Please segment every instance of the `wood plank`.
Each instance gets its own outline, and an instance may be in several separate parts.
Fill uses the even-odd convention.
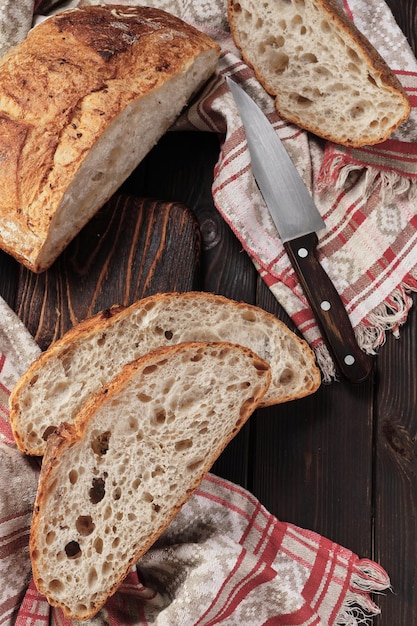
[[[383,610],[383,624],[417,624],[417,415],[417,357],[417,296],[413,295],[414,305],[410,312],[407,324],[401,328],[399,340],[390,335],[379,356],[378,384],[375,397],[377,421],[375,448],[375,558],[385,566],[390,575],[394,595],[389,594],[378,601]]]
[[[165,203],[118,195],[111,199],[80,233],[49,270],[39,275],[22,268],[20,274],[15,305],[17,313],[43,350],[71,327],[87,317],[114,304],[128,305],[138,299],[159,291],[188,291],[193,289],[199,281],[200,253],[201,247],[198,223],[189,209],[180,203]]]

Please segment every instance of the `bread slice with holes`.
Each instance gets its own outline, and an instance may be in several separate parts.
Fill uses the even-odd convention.
[[[87,222],[112,195],[173,123],[190,100],[215,71],[220,51],[218,44],[197,29],[164,11],[148,7],[106,5],[70,9],[61,12],[36,25],[22,43],[10,50],[0,61],[0,247],[36,273],[47,269]]]
[[[34,580],[39,592],[46,596],[50,604],[61,607],[68,618],[83,620],[93,616],[118,587],[133,565],[163,531],[200,482],[229,441],[234,437],[259,403],[270,383],[271,375],[269,365],[247,348],[233,344],[198,342],[161,348],[126,366],[109,385],[93,396],[82,409],[72,425],[64,424],[49,439],[41,471],[30,536],[30,551]]]
[[[188,341],[226,341],[247,346],[269,363],[272,371],[272,382],[267,394],[260,400],[260,406],[266,406],[303,397],[316,391],[321,381],[314,354],[305,341],[301,339],[276,317],[257,307],[205,292],[159,294],[142,299],[126,308],[116,306],[82,322],[69,331],[38,358],[15,386],[9,399],[11,423],[17,446],[27,454],[43,455],[47,437],[59,424],[62,417],[70,423],[89,396],[106,384],[123,365],[162,345],[176,344]]]
[[[254,70],[259,81],[270,94],[274,96],[276,109],[282,117],[319,136],[340,144],[357,147],[382,142],[409,116],[411,108],[407,97],[398,79],[375,49],[342,10],[335,0],[228,0],[229,21],[233,38],[244,59]]]

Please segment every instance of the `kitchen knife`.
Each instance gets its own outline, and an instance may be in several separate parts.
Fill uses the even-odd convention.
[[[325,228],[325,224],[304,183],[272,125],[258,106],[242,88],[230,79],[225,78],[232,93],[240,114],[245,131],[251,160],[253,175],[280,235],[282,241],[320,328],[323,338],[333,357],[339,371],[348,381],[358,383],[364,381],[372,370],[374,359],[362,351],[358,344],[346,310],[335,287],[319,262],[316,253],[318,241],[317,232]]]

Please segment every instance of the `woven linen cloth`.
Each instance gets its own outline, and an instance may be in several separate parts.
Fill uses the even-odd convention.
[[[96,617],[84,623],[99,625],[213,626],[217,624],[232,626],[251,625],[323,626],[367,624],[379,611],[368,593],[379,592],[389,587],[388,575],[379,565],[366,559],[361,560],[352,552],[317,534],[277,520],[248,492],[236,485],[209,474],[156,543],[140,560],[121,586]],[[38,465],[16,449],[9,423],[8,398],[14,384],[41,351],[18,318],[0,297],[0,581],[0,625],[8,626],[70,625],[61,610],[50,607],[45,598],[38,593],[32,581],[28,545],[31,514],[38,478]]]

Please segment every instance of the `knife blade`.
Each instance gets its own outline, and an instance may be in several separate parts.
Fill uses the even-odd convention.
[[[349,381],[355,383],[363,382],[369,375],[373,368],[374,358],[361,350],[358,344],[349,317],[342,301],[333,283],[318,260],[317,251],[318,240],[317,232],[325,228],[325,223],[302,179],[274,128],[260,108],[244,90],[233,80],[225,78],[235,100],[245,131],[254,177],[272,218],[318,324],[325,342],[341,375]]]

